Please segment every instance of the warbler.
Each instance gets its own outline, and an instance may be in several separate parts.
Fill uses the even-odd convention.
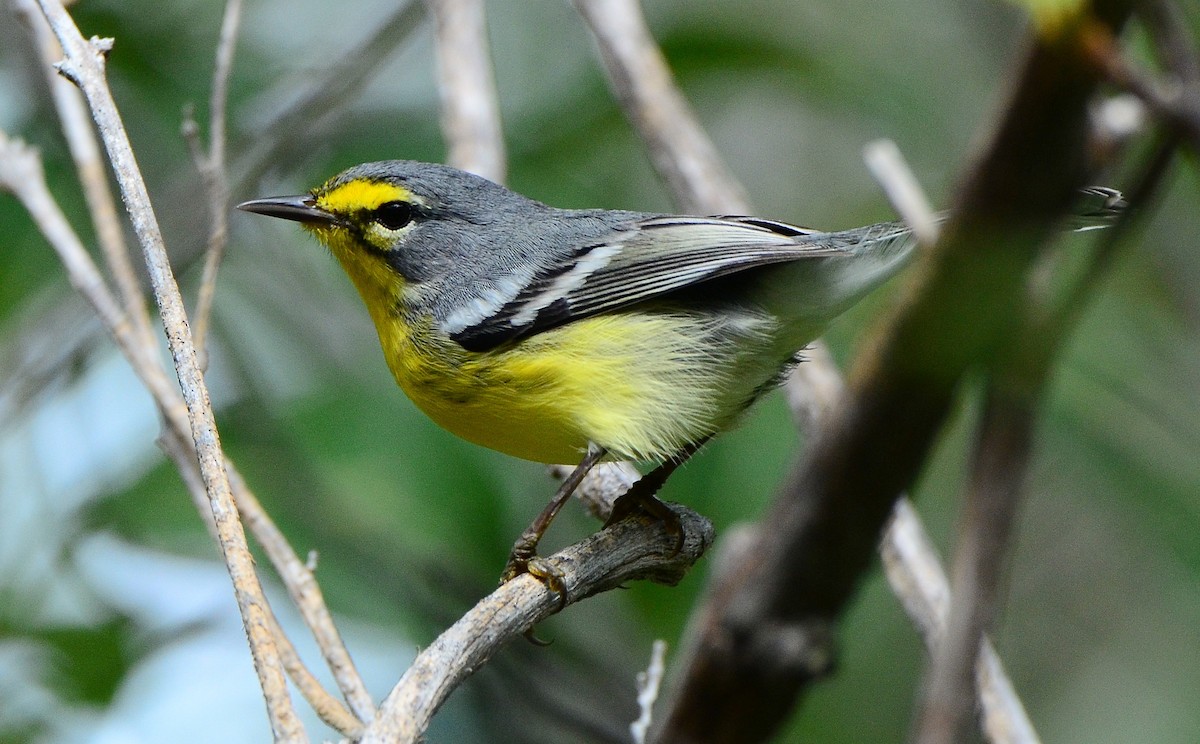
[[[660,463],[636,500],[667,520],[671,514],[653,499],[653,490],[704,441],[735,424],[749,406],[780,381],[831,319],[899,270],[913,253],[914,239],[904,223],[890,222],[829,233],[750,216],[702,217],[598,209],[568,210],[547,206],[480,177],[444,165],[394,160],[356,165],[303,195],[252,200],[238,205],[242,210],[298,221],[331,250],[359,292],[376,327],[387,363],[401,389],[434,421],[460,437],[520,458],[549,463],[584,461],[515,547],[506,576],[523,571],[541,533],[588,467],[603,457]],[[1082,214],[1087,226],[1111,218],[1120,200],[1116,191],[1097,189]]]

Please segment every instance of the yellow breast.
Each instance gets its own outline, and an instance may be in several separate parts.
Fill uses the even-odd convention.
[[[574,462],[591,442],[601,444],[621,458],[661,460],[723,426],[721,392],[725,387],[726,369],[716,368],[717,359],[695,342],[704,335],[694,319],[683,316],[648,313],[621,313],[586,319],[536,335],[517,344],[482,353],[471,353],[432,332],[429,323],[405,324],[385,319],[377,325],[385,354],[395,378],[412,400],[439,425],[466,439],[514,456],[542,462]]]

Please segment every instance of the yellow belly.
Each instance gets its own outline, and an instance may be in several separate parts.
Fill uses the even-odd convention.
[[[520,458],[544,462],[574,462],[592,441],[603,446],[620,458],[660,460],[728,425],[742,411],[740,402],[750,391],[738,391],[730,378],[737,364],[705,340],[712,336],[712,324],[688,315],[645,312],[628,312],[585,319],[536,335],[517,344],[482,353],[467,352],[453,342],[430,333],[428,325],[406,331],[389,318],[377,324],[385,355],[395,378],[412,400],[439,425],[468,440]]]

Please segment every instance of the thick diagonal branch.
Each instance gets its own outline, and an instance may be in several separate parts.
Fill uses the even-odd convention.
[[[700,654],[684,679],[661,737],[665,741],[762,741],[774,732],[812,681],[826,673],[832,653],[832,629],[870,563],[897,495],[914,483],[965,372],[989,361],[1012,335],[1023,299],[1026,273],[1084,179],[1089,100],[1098,74],[1081,59],[1074,30],[1066,27],[1058,37],[1034,39],[1009,104],[988,144],[963,178],[950,219],[937,246],[922,260],[906,301],[883,326],[852,375],[845,402],[826,429],[822,431],[765,521],[758,547],[726,579],[702,623]],[[1100,20],[1114,30],[1122,25],[1127,9],[1106,7]]]

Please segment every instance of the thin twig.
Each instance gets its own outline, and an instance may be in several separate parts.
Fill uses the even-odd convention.
[[[976,709],[976,669],[981,645],[995,623],[1002,581],[1024,479],[1032,449],[1032,430],[1036,422],[1037,401],[1046,369],[1040,379],[1032,381],[1033,389],[1015,380],[996,381],[989,389],[972,464],[971,481],[964,502],[964,514],[953,561],[950,610],[945,630],[932,655],[925,692],[915,727],[914,741],[920,744],[950,744],[961,741]]]
[[[38,0],[66,55],[58,70],[81,88],[87,99],[122,190],[124,201],[143,252],[187,409],[202,474],[253,657],[254,663],[267,703],[273,733],[277,741],[305,741],[305,734],[289,697],[283,668],[266,620],[266,603],[231,493],[206,385],[198,367],[180,291],[173,275],[151,203],[117,109],[105,80],[104,59],[112,40],[85,40],[63,7],[57,0]]]
[[[506,177],[506,158],[498,104],[489,50],[483,0],[427,0],[434,22],[435,46],[442,110],[442,127],[448,150],[446,163],[502,184]]]
[[[311,568],[299,557],[249,488],[238,470],[228,460],[226,466],[242,518],[270,559],[316,642],[338,686],[354,714],[365,723],[375,715],[375,705],[342,639]]]
[[[943,567],[935,549],[910,501],[902,498],[897,504],[881,545],[881,553],[886,576],[893,591],[902,601],[906,612],[919,630],[927,649],[932,653],[945,633],[950,603],[950,587]],[[979,648],[976,683],[982,711],[981,726],[988,740],[996,744],[1036,744],[1040,741],[991,641],[985,638]]]
[[[268,604],[267,618],[285,670],[297,689],[321,719],[344,736],[354,738],[361,734],[363,722],[342,703],[330,695],[306,666],[288,637],[281,627],[272,607]],[[209,507],[205,488],[190,440],[185,441],[175,425],[165,425],[159,441],[161,447],[173,461],[200,513],[209,517],[204,520],[214,540],[218,539]],[[231,482],[242,517],[261,544],[282,576],[285,572],[277,567],[284,563],[277,556],[281,549],[294,556],[289,546],[279,544],[281,539],[264,541],[260,536],[263,526],[254,524],[266,515],[253,495],[246,490],[231,462],[227,462],[226,467],[230,472]],[[295,587],[302,582],[285,575],[284,582],[307,625],[321,641],[319,628],[332,627],[332,622],[315,622],[311,620],[313,597],[305,595],[304,601],[296,599]],[[324,610],[318,591],[316,602]],[[270,524],[270,531],[279,532]],[[338,637],[336,645],[342,644]],[[183,421],[186,425],[186,412]]]
[[[128,318],[145,344],[155,345],[142,288],[133,265],[107,175],[106,165],[102,158],[93,123],[80,90],[57,73],[52,66],[61,58],[62,50],[44,17],[33,0],[14,0],[14,8],[23,21],[38,52],[69,150],[73,159],[100,247]]]
[[[381,705],[376,719],[367,726],[361,744],[406,743],[420,741],[429,720],[449,694],[503,645],[560,609],[559,597],[538,580],[526,573],[500,587],[477,605],[424,649]],[[709,546],[713,537],[712,526],[706,519],[677,505],[670,506],[681,518],[683,542],[680,548],[677,535],[667,530],[661,521],[639,515],[627,518],[545,559],[562,571],[567,600],[572,603],[633,580],[642,579],[674,585]]]
[[[226,164],[226,116],[229,82],[241,15],[241,0],[227,0],[219,36],[209,109],[209,148],[207,154],[201,154],[197,145],[192,144],[191,150],[195,164],[202,177],[209,206],[209,232],[205,260],[194,314],[193,333],[201,370],[208,367],[208,332],[215,293],[218,270],[224,254],[228,238],[229,191]],[[189,115],[184,122],[184,132],[190,143],[196,143],[196,123]]]
[[[362,736],[364,724],[345,704],[328,693],[304,663],[280,624],[273,611],[267,615],[271,630],[278,646],[283,666],[294,684],[322,721],[348,739],[355,740]]]
[[[880,139],[868,143],[863,149],[864,161],[875,179],[880,184],[893,207],[912,232],[921,246],[930,247],[938,240],[938,221],[923,191],[895,142],[889,139]]]
[[[236,159],[231,183],[236,187],[258,177],[264,169],[273,167],[288,148],[303,145],[320,130],[318,124],[328,113],[339,109],[338,103],[344,101],[356,91],[383,65],[390,59],[395,48],[410,37],[424,16],[425,4],[414,0],[402,0],[363,42],[350,49],[310,84],[292,103],[258,128],[268,136],[256,138],[250,150]]]
[[[654,167],[666,183],[683,211],[698,214],[712,214],[722,210],[749,214],[748,200],[738,181],[728,169],[677,86],[661,52],[651,36],[636,0],[575,0],[576,7],[585,20],[597,44],[615,96],[645,143]]]
[[[665,661],[667,646],[665,640],[657,639],[652,643],[651,659],[646,671],[637,674],[637,700],[639,711],[639,717],[629,725],[634,744],[645,744],[647,735],[653,721],[653,707],[658,698],[665,671]]]

